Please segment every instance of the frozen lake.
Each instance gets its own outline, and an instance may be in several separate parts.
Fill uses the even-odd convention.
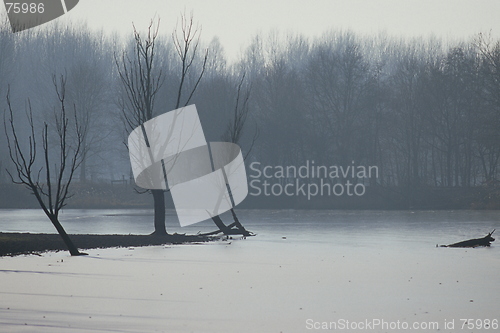
[[[265,241],[270,236],[284,236],[291,240],[312,243],[333,242],[337,244],[350,244],[354,246],[387,246],[424,247],[437,244],[446,244],[466,238],[481,237],[495,228],[500,231],[500,211],[472,211],[468,210],[448,211],[339,211],[315,210],[237,210],[238,217],[246,228],[258,234],[257,239]],[[67,232],[71,234],[150,234],[153,230],[153,210],[122,209],[118,210],[86,210],[68,209],[61,214],[60,219]],[[55,229],[41,210],[29,209],[19,210],[2,209],[0,213],[0,232],[55,233]],[[167,210],[166,223],[168,232],[193,233],[215,230],[215,225],[208,221],[182,228],[179,225],[174,210]],[[232,220],[230,214],[221,215],[226,224]]]
[[[479,329],[479,324],[498,322],[500,259],[500,246],[494,242],[490,248],[467,249],[435,248],[436,243],[447,244],[484,235],[495,228],[500,231],[500,211],[339,211],[241,210],[237,212],[244,226],[259,235],[243,240],[229,240],[197,245],[156,246],[137,248],[87,249],[89,256],[70,257],[67,252],[47,253],[41,256],[0,257],[0,332],[67,332],[69,327],[75,332],[309,332],[330,323],[342,324],[347,320],[357,325],[368,322],[408,323],[414,332],[492,332],[492,327]],[[66,210],[61,219],[69,233],[151,233],[153,212],[136,210]],[[1,231],[54,232],[50,223],[39,211],[1,210]],[[169,232],[193,232],[214,230],[213,224],[206,222],[181,229],[176,223],[174,212],[170,211],[167,216]],[[350,332],[403,332],[407,330],[382,327],[360,330],[351,327]],[[474,328],[463,326],[461,319],[474,319]]]

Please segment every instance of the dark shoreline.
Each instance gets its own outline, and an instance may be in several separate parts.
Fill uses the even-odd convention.
[[[218,238],[195,235],[191,235],[175,234],[163,236],[149,235],[103,235],[80,234],[76,235],[69,235],[77,247],[81,250],[99,248],[160,245],[207,242]],[[61,238],[58,234],[15,233],[4,233],[0,232],[0,256],[15,256],[25,254],[38,254],[49,251],[68,251]]]

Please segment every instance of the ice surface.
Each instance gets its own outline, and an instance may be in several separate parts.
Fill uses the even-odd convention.
[[[377,319],[389,321],[425,322],[436,321],[444,333],[444,321],[455,320],[456,329],[461,318],[498,319],[500,258],[498,246],[494,243],[491,248],[469,249],[435,248],[436,242],[447,243],[461,240],[461,235],[482,236],[487,226],[498,227],[499,212],[334,212],[246,211],[239,218],[253,231],[259,233],[257,237],[205,244],[88,250],[89,257],[69,257],[67,252],[49,253],[40,256],[0,257],[0,332],[307,332],[306,320],[311,319],[316,322],[345,320],[358,321]],[[311,220],[300,224],[308,215]]]

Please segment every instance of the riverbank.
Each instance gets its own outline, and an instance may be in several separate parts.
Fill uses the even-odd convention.
[[[205,242],[217,239],[214,237],[207,237],[196,235],[189,235],[175,234],[163,236],[147,235],[93,235],[89,234],[83,235],[70,235],[71,239],[80,250],[100,248],[123,247],[135,247],[157,245],[193,243]],[[9,233],[0,233],[0,256],[13,256],[23,254],[38,254],[49,251],[66,251],[67,249],[59,234]]]

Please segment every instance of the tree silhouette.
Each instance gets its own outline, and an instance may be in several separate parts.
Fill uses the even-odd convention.
[[[66,79],[61,75],[59,82],[53,75],[53,81],[60,107],[54,110],[54,124],[43,123],[41,135],[42,145],[42,151],[41,166],[38,167],[39,161],[37,138],[30,101],[28,99],[27,115],[30,131],[28,139],[28,149],[23,149],[20,137],[15,125],[14,114],[10,98],[10,91],[7,95],[7,102],[9,113],[9,120],[4,122],[8,149],[10,158],[14,165],[15,169],[14,175],[7,171],[13,183],[26,186],[36,198],[40,206],[52,223],[65,243],[71,255],[75,256],[84,254],[79,251],[70,238],[59,221],[59,213],[71,196],[69,190],[75,171],[81,163],[84,151],[83,144],[86,128],[80,125],[75,111],[74,116],[74,130],[70,131],[70,123],[65,106],[66,86]],[[50,128],[54,129],[56,139],[53,145],[51,141]]]

